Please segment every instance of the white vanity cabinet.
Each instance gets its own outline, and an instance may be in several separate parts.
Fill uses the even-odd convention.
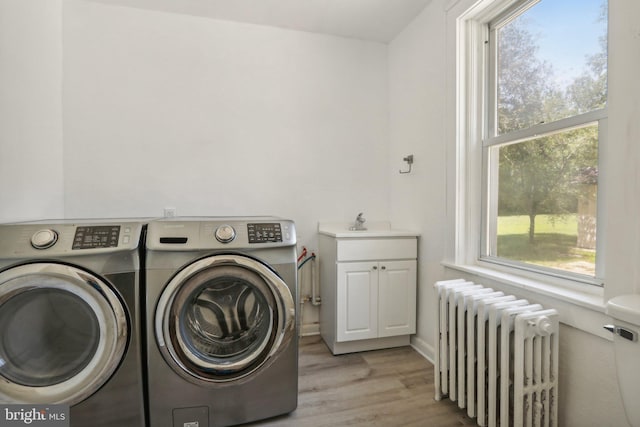
[[[336,332],[338,341],[348,341],[411,334],[415,333],[416,265],[416,260],[401,261],[359,262],[337,262]]]
[[[334,354],[409,345],[409,335],[415,333],[416,324],[417,260],[417,235],[411,232],[390,230],[340,233],[333,232],[321,226],[319,230],[320,287],[321,299],[320,330],[323,338]]]

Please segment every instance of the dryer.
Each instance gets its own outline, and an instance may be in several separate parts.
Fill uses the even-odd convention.
[[[231,218],[175,218],[152,221],[149,225],[146,247],[147,288],[146,293],[148,408],[150,426],[156,427],[193,426],[214,427],[234,425],[271,417],[293,411],[296,407],[298,390],[297,291],[295,229],[293,221],[267,217]]]
[[[0,225],[0,360],[0,404],[40,405],[62,404],[70,406],[70,426],[75,427],[145,427],[143,384],[140,345],[140,254],[144,223],[131,221],[95,220],[69,220]]]

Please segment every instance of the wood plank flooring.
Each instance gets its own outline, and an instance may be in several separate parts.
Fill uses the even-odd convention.
[[[434,380],[433,365],[410,347],[397,348],[333,356],[319,336],[303,337],[300,343],[299,376],[299,400],[297,410],[290,414],[246,425],[256,427],[261,426],[296,427],[381,426],[388,427],[399,426],[442,427],[476,425],[455,403],[447,399],[438,402],[434,400]]]

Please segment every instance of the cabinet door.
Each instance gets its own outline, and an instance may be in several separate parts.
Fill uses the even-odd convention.
[[[337,263],[337,341],[349,341],[374,338],[378,337],[378,262],[350,263]]]
[[[378,336],[383,337],[412,334],[416,331],[416,260],[409,261],[387,261],[379,263],[379,327]]]

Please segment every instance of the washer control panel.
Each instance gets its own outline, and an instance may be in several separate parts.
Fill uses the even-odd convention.
[[[248,243],[258,243],[281,242],[283,241],[281,223],[247,223],[248,237]]]
[[[82,249],[109,248],[118,246],[121,225],[106,225],[104,226],[77,226],[75,233],[72,248],[73,250]]]

